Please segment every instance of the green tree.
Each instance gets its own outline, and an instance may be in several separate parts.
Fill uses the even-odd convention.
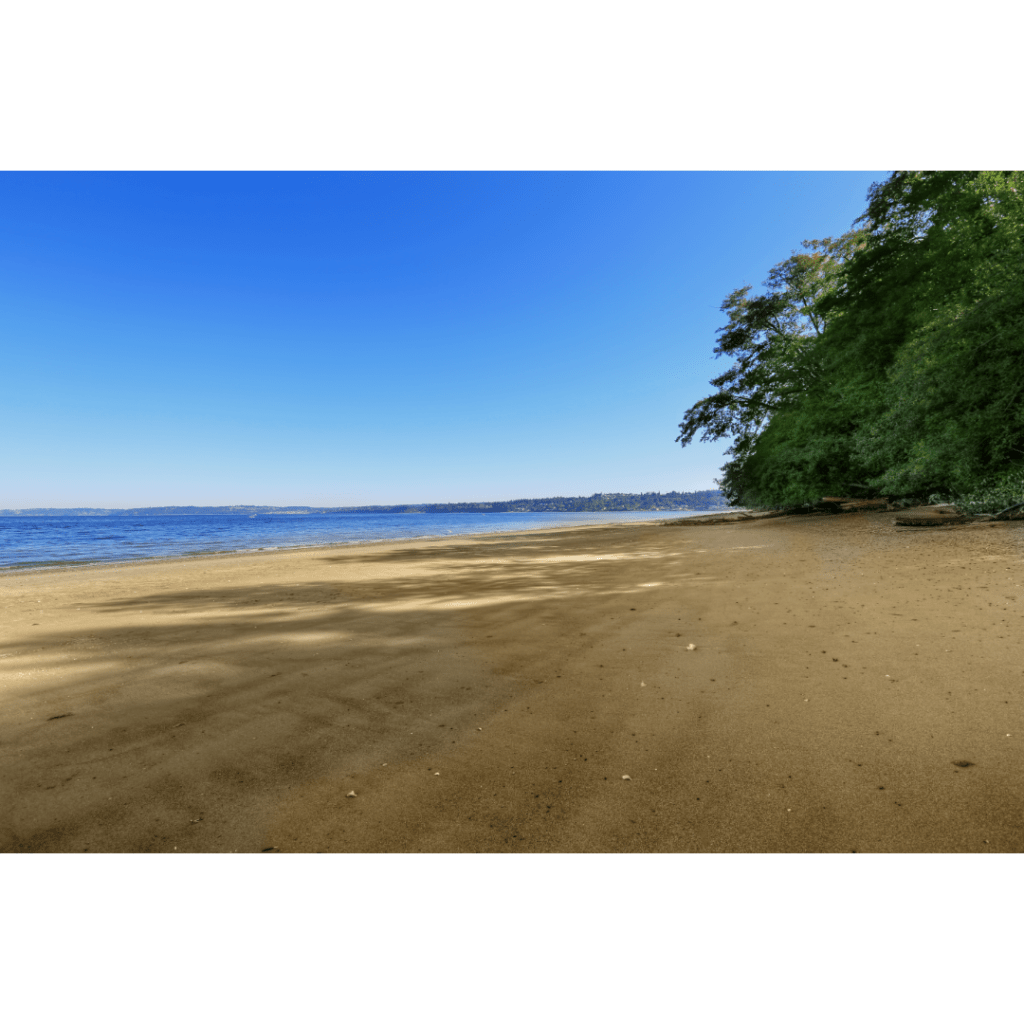
[[[902,298],[907,308],[901,343],[886,368],[879,392],[880,414],[861,423],[853,438],[858,458],[872,475],[867,483],[887,492],[920,496],[930,492],[965,492],[982,487],[1024,458],[1024,176],[1018,172],[947,173],[904,175],[876,195],[874,218],[916,218],[926,224],[915,243],[919,274]]]
[[[730,354],[735,361],[730,369],[710,382],[718,392],[699,401],[686,412],[676,441],[684,447],[702,430],[701,442],[733,437],[733,443],[726,453],[734,456],[722,484],[728,496],[737,497],[732,483],[768,422],[821,381],[822,370],[809,354],[827,327],[829,316],[821,310],[821,303],[842,286],[841,268],[864,243],[865,231],[854,229],[838,238],[803,241],[804,252],[794,251],[789,258],[774,266],[763,284],[767,292],[751,298],[749,285],[728,294],[721,307],[729,322],[717,332],[721,336],[714,349],[715,358]]]
[[[835,286],[814,303],[825,328],[799,352],[792,369],[806,388],[776,412],[739,459],[724,467],[728,492],[748,504],[807,501],[828,493],[872,493],[914,498],[989,488],[1022,462],[1024,444],[1024,176],[1018,172],[898,172],[871,189],[867,211],[860,221],[863,241],[842,265]]]

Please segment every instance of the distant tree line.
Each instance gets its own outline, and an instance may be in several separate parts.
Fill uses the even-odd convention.
[[[557,512],[710,510],[726,507],[725,497],[719,489],[689,492],[648,492],[640,494],[597,493],[588,497],[560,497],[490,502],[375,505],[348,507],[269,506],[171,506],[129,509],[97,509],[89,508],[0,510],[0,515],[76,515],[143,516],[200,514],[211,515],[256,515],[298,513],[318,514],[344,512],[442,513]]]
[[[734,358],[733,368],[710,382],[718,391],[687,410],[677,439],[684,447],[702,430],[701,441],[733,438],[719,483],[730,504],[761,507],[813,502],[824,496],[885,497],[906,502],[950,500],[966,511],[995,511],[1024,500],[1024,172],[900,172],[870,188],[867,210],[841,238],[805,241],[803,249],[772,269],[763,294],[751,297],[749,287],[733,291],[721,306],[728,319],[714,352]]]
[[[588,497],[556,497],[537,499],[518,499],[507,501],[464,503],[436,503],[402,506],[377,506],[360,509],[361,511],[464,512],[486,513],[491,512],[577,512],[669,510],[705,510],[723,507],[726,501],[720,490],[714,489],[691,492],[647,492],[639,494],[609,493],[596,493]]]

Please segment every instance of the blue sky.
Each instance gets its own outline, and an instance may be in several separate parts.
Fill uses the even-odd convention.
[[[760,285],[770,268],[807,239],[843,233],[863,211],[868,187],[889,172],[643,172],[5,173],[0,176],[0,279],[5,387],[0,508],[234,503],[344,505],[701,489],[713,486],[729,443],[675,445],[678,422],[728,364],[712,357],[723,297],[741,284]]]

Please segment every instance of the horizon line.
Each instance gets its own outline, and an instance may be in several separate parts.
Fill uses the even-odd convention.
[[[336,511],[361,510],[375,508],[401,508],[443,505],[490,505],[563,500],[588,500],[596,498],[624,498],[688,496],[716,493],[722,493],[720,488],[705,488],[693,491],[595,492],[585,495],[556,495],[537,498],[520,498],[468,501],[414,501],[341,506],[337,505],[278,505],[233,503],[217,505],[200,505],[192,504],[113,507],[103,506],[40,506],[0,509],[0,514],[24,512],[62,511],[118,512],[145,511],[157,508],[178,509],[228,509],[292,511],[297,510]]]

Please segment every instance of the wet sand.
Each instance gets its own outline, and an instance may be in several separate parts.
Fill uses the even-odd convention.
[[[0,850],[91,852],[757,852],[1021,852],[1024,844],[1024,523],[900,529],[887,513],[667,525],[633,524],[17,573],[0,575]]]

